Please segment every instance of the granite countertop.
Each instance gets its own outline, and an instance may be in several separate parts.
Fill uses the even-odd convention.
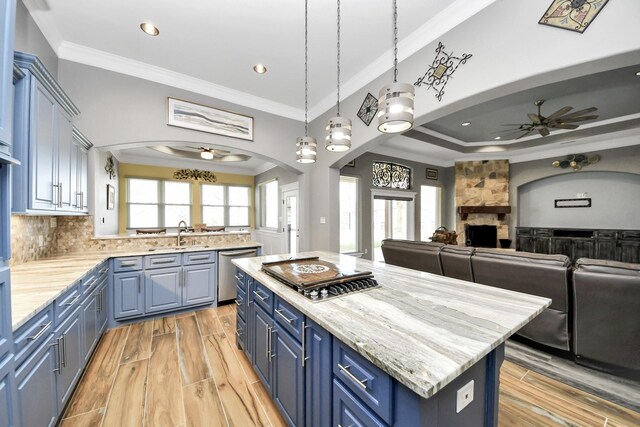
[[[429,398],[503,342],[551,304],[549,299],[445,277],[328,252],[305,252],[295,256],[317,256],[324,260],[338,264],[345,269],[372,271],[380,287],[321,301],[313,302],[261,271],[261,262],[288,259],[290,255],[269,256],[234,260],[234,264],[259,281],[323,327],[332,334],[420,396]]]
[[[147,234],[137,234],[125,235],[127,234],[93,236],[91,240],[103,240],[126,239],[147,239],[170,238],[177,238],[178,232],[165,232],[167,233]],[[195,232],[185,231],[181,232],[181,236],[186,237],[210,237],[228,235],[242,235],[251,234],[250,230],[235,230],[233,231]]]
[[[171,249],[163,250],[159,248],[153,251],[145,250],[138,250],[99,252],[89,252],[73,253],[52,257],[17,265],[11,267],[11,291],[12,325],[14,331],[24,324],[76,283],[91,270],[104,261],[112,257],[120,257],[203,251],[249,248],[259,247],[263,244],[256,242],[239,242],[234,244],[211,245],[207,247],[197,247],[193,248],[188,246],[179,250]]]

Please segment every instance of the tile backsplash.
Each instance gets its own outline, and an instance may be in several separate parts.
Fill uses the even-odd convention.
[[[11,222],[12,254],[11,264],[16,265],[46,257],[74,252],[91,251],[110,251],[145,250],[151,247],[161,247],[172,246],[176,244],[176,236],[115,237],[101,238],[94,238],[94,225],[92,216],[36,216],[12,215]],[[207,234],[203,235],[184,234],[185,244],[205,245],[210,246],[226,244],[235,244],[251,241],[250,232],[242,233]]]

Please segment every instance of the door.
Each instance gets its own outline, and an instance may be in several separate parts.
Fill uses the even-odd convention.
[[[413,237],[413,223],[411,219],[413,207],[413,202],[403,198],[393,198],[393,196],[388,196],[384,198],[379,198],[374,196],[373,203],[372,221],[373,233],[373,243],[374,261],[384,261],[381,246],[382,240],[391,238],[394,239],[409,239]]]
[[[56,106],[57,145],[58,147],[58,177],[59,193],[61,198],[58,205],[58,209],[70,211],[74,202],[76,189],[77,175],[77,156],[73,149],[72,138],[72,127],[71,120],[60,106]]]
[[[58,411],[58,406],[56,396],[56,377],[60,368],[59,349],[58,344],[54,339],[49,342],[45,342],[28,360],[23,363],[16,373],[18,414],[23,426],[54,426]]]
[[[186,306],[214,302],[216,297],[215,268],[215,264],[201,264],[203,265],[184,266],[183,271],[182,305]]]
[[[331,424],[332,392],[332,335],[307,317],[307,324],[304,331],[305,341],[304,356],[309,360],[305,360],[305,427],[323,427]]]
[[[137,316],[144,314],[144,302],[142,290],[142,272],[127,272],[123,273],[116,273],[113,277],[114,317],[117,318]]]
[[[580,258],[594,258],[595,250],[595,240],[588,238],[574,238],[572,244],[572,254],[571,258],[573,262]]]
[[[273,325],[273,319],[260,307],[254,304],[252,322],[253,329],[251,332],[252,345],[254,353],[253,360],[253,368],[264,385],[269,395],[271,395],[271,353],[270,349],[271,333]]]
[[[632,241],[621,241],[621,261],[629,263],[640,263],[640,242]]]
[[[59,339],[60,353],[60,362],[61,368],[56,383],[58,403],[58,408],[62,409],[65,405],[72,394],[73,388],[82,371],[84,365],[82,332],[82,328],[80,316],[80,309],[77,309],[64,324],[55,335]]]
[[[58,155],[55,126],[56,114],[56,105],[50,94],[32,77],[32,92],[30,134],[29,143],[34,145],[34,149],[29,151],[32,158],[30,162],[32,178],[31,190],[31,209],[54,210],[60,200],[57,164]]]
[[[298,191],[297,189],[293,190],[283,191],[283,200],[285,221],[284,222],[285,228],[284,230],[287,236],[287,252],[294,254],[299,251],[299,230]]]
[[[107,287],[108,282],[109,281],[105,280],[103,285],[99,285],[98,296],[97,294],[98,302],[97,325],[98,335],[98,339],[106,328],[108,319],[107,312],[107,307],[108,307],[106,299]]]
[[[0,268],[0,361],[9,352],[13,344],[12,331],[10,293],[10,270],[7,266],[3,268]]]
[[[14,362],[13,355],[2,360],[0,358],[0,427],[6,427],[18,425],[15,403],[15,399],[17,399],[17,394],[14,385],[15,385],[14,378]]]
[[[99,290],[97,290],[89,296],[82,305],[82,317],[81,315],[83,326],[83,359],[87,362],[98,339],[98,308]]]
[[[13,66],[15,14],[16,3],[15,0],[0,0],[0,39],[2,42],[0,45],[0,151],[5,152],[10,152],[9,148],[12,143],[12,133],[13,93],[12,80]]]
[[[595,254],[595,258],[599,259],[610,260],[620,260],[620,250],[618,246],[617,240],[613,239],[600,239],[600,238],[596,240]]]
[[[145,271],[144,279],[145,299],[145,313],[149,313],[163,311],[180,308],[182,304],[182,294],[181,290],[182,278],[182,267],[169,268]]]
[[[88,201],[89,197],[88,192],[88,151],[81,147],[79,147],[78,154],[78,171],[77,192],[80,200],[78,205],[78,209],[84,212],[88,212]]]
[[[284,330],[279,327],[274,326],[272,346],[273,366],[273,399],[282,414],[289,425],[301,426],[304,425],[304,369],[302,365],[303,354],[301,345],[297,342]]]

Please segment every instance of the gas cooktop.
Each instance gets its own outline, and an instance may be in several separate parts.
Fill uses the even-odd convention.
[[[304,257],[272,262],[266,262],[262,264],[262,271],[277,279],[281,282],[293,288],[311,300],[320,301],[350,293],[367,290],[379,286],[378,282],[374,279],[372,273],[368,271],[363,272],[343,269],[339,266],[329,262],[321,260],[317,257]]]

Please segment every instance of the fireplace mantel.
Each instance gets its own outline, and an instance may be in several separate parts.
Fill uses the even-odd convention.
[[[506,214],[511,213],[511,206],[458,206],[457,211],[463,221],[468,219],[468,214],[497,214],[497,218],[501,221],[504,220]]]

